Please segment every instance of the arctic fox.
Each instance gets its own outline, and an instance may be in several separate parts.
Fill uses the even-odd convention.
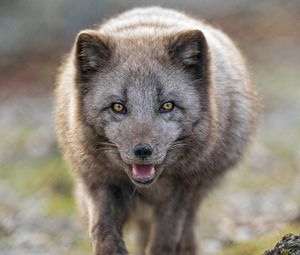
[[[62,67],[57,81],[55,109],[58,138],[76,179],[76,193],[79,207],[86,221],[94,255],[121,255],[128,254],[122,235],[124,224],[130,220],[135,221],[138,227],[138,254],[157,255],[198,255],[195,230],[197,208],[206,193],[226,171],[237,163],[256,128],[259,106],[255,90],[251,83],[243,58],[235,45],[223,32],[203,22],[178,11],[156,7],[133,9],[108,20],[95,29],[80,31],[71,51]]]

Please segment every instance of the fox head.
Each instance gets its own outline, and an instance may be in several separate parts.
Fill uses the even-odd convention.
[[[209,82],[209,62],[207,42],[202,32],[198,30],[181,31],[169,35],[149,37],[145,36],[135,37],[102,34],[96,31],[88,30],[80,32],[77,38],[74,49],[76,73],[76,85],[80,102],[81,119],[82,125],[88,126],[94,134],[92,143],[98,146],[96,152],[108,158],[112,164],[123,168],[133,182],[140,186],[146,186],[152,184],[167,169],[178,160],[194,150],[193,143],[201,144],[196,149],[204,151],[210,135]]]

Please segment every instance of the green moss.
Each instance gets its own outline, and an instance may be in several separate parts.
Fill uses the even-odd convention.
[[[274,231],[274,232],[263,235],[253,240],[245,242],[235,243],[233,244],[229,247],[224,250],[220,255],[242,255],[240,254],[247,255],[262,255],[265,251],[273,248],[281,239],[286,233],[299,233],[300,231],[300,225],[298,224],[294,224],[286,227],[278,231]],[[288,255],[290,254],[287,250],[284,255]]]
[[[91,247],[88,241],[84,239],[78,239],[74,245],[73,245],[72,249],[68,251],[65,255],[82,255],[91,254]]]
[[[50,197],[48,205],[46,211],[49,216],[54,216],[62,214],[73,214],[75,211],[75,204],[72,198],[72,197],[62,195],[56,194],[58,195],[53,195]]]
[[[8,164],[4,167],[0,167],[0,177],[3,178],[15,189],[23,196],[27,196],[33,194],[39,194],[45,197],[49,202],[46,207],[46,214],[53,215],[64,213],[70,213],[74,212],[74,206],[72,190],[72,179],[62,159],[57,155],[53,155],[37,161],[18,161]]]
[[[13,240],[11,236],[7,235],[8,236],[4,235],[5,236],[1,235],[1,242],[6,246],[11,247],[12,243],[13,245]]]
[[[293,254],[289,251],[287,250],[281,250],[282,255],[291,255]]]
[[[51,190],[51,192],[56,192],[66,194],[70,194],[72,183],[69,173],[60,157],[55,155],[36,161],[18,161],[10,163],[0,167],[0,177],[5,179],[17,190],[24,194],[30,194],[46,188]]]

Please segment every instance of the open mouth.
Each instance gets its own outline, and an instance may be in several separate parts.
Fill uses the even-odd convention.
[[[153,182],[155,178],[156,174],[155,173],[155,168],[153,164],[133,164],[131,165],[132,169],[132,179],[136,182],[142,184],[149,184]]]

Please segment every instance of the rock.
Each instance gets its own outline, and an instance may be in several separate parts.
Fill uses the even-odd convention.
[[[274,248],[274,249],[266,251],[263,255],[300,255],[300,234],[288,234],[284,236],[280,242],[278,242]]]

